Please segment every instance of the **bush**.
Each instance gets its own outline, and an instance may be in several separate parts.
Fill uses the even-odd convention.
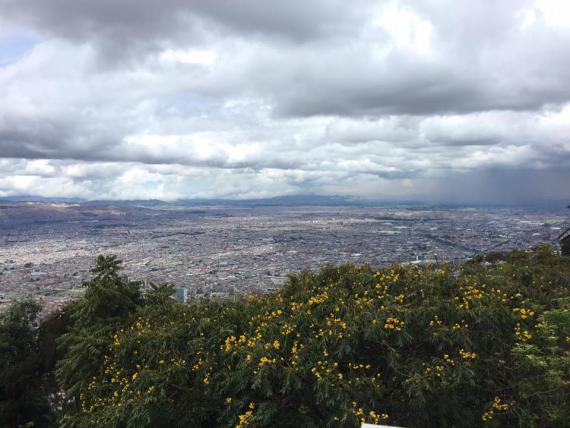
[[[68,426],[135,427],[205,426],[356,427],[363,421],[411,427],[474,426],[569,426],[570,320],[568,293],[570,261],[543,245],[531,250],[480,258],[457,268],[450,266],[398,266],[376,271],[367,266],[326,266],[317,273],[303,272],[290,276],[287,285],[276,294],[220,304],[206,301],[182,306],[159,298],[159,303],[142,305],[133,321],[114,332],[96,375],[86,380],[80,394],[80,410],[67,415],[63,422]]]

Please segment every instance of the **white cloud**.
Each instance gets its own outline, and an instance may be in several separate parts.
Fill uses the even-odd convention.
[[[452,181],[468,188],[483,177],[513,176],[548,184],[550,195],[569,196],[569,187],[555,181],[570,182],[570,58],[563,54],[570,39],[567,1],[519,0],[468,2],[446,1],[293,1],[277,6],[258,0],[248,0],[239,7],[228,3],[174,1],[169,9],[152,0],[115,4],[107,2],[79,2],[72,8],[63,0],[0,2],[0,19],[11,23],[0,34],[35,34],[39,38],[19,60],[0,67],[0,194],[29,193],[97,198],[247,197],[297,193],[337,193],[396,198],[458,196]]]
[[[168,49],[160,53],[159,58],[160,61],[169,62],[177,62],[187,64],[197,64],[211,66],[217,59],[218,55],[215,51],[209,50],[198,50],[192,49],[188,50],[176,49]]]

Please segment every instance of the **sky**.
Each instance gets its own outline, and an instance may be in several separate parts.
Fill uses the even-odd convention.
[[[570,198],[570,2],[566,0],[350,0],[292,0],[277,2],[262,0],[0,0],[0,196],[29,195],[99,199],[259,198],[300,194],[340,195],[396,201],[405,200],[469,203],[515,203]]]

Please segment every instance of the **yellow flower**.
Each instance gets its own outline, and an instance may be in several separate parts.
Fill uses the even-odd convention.
[[[488,421],[492,419],[494,414],[492,410],[485,412],[481,417],[484,422]]]
[[[462,359],[468,360],[469,359],[475,359],[477,356],[475,352],[471,352],[465,351],[462,347],[460,350],[459,348],[459,353]]]
[[[273,364],[276,362],[276,358],[270,359],[264,356],[262,357],[261,357],[259,361],[258,366],[269,365]]]

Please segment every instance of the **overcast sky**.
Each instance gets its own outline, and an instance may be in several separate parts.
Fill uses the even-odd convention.
[[[354,195],[392,200],[413,199],[430,201],[512,203],[540,199],[570,198],[570,0],[403,0],[399,1],[357,0],[169,0],[0,0],[0,196],[23,194],[127,199],[224,198],[252,198],[294,194]]]

